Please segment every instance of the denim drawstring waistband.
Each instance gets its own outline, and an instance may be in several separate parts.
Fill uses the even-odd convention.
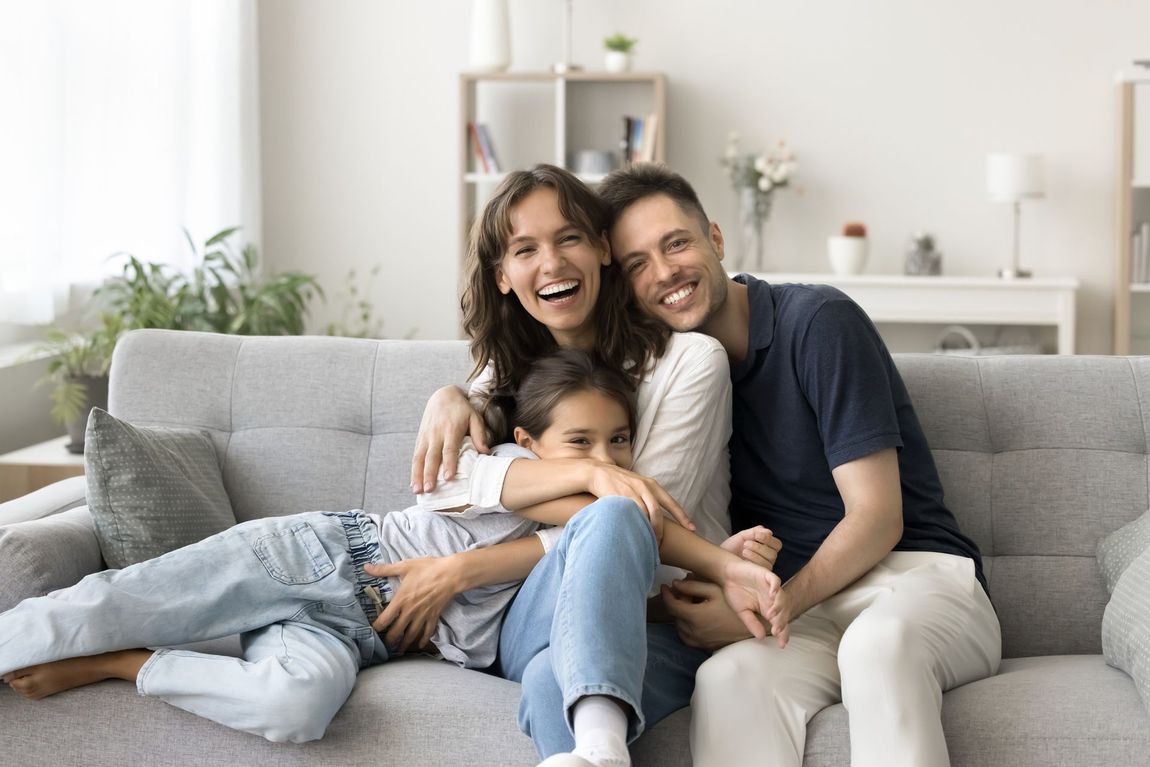
[[[376,524],[362,511],[346,511],[344,512],[324,512],[329,516],[335,517],[342,525],[348,541],[348,549],[354,568],[356,580],[356,596],[370,623],[374,623],[392,597],[392,590],[387,578],[374,576],[365,572],[364,565],[379,561],[380,546]]]

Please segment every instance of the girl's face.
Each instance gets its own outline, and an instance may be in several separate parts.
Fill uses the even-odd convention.
[[[531,450],[541,458],[590,458],[630,469],[632,461],[631,435],[627,410],[619,402],[597,391],[584,390],[564,397],[553,407],[551,424],[536,440],[518,426],[513,433],[518,444]]]
[[[601,267],[610,264],[610,251],[605,237],[591,238],[560,214],[557,191],[548,187],[542,187],[530,193],[511,209],[510,218],[512,231],[496,274],[498,288],[505,296],[513,292],[530,315],[549,329],[557,344],[564,348],[593,349],[596,338],[594,308],[599,294]]]

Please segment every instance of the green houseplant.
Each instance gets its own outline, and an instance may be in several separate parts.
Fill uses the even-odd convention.
[[[230,228],[214,234],[199,249],[186,231],[188,243],[197,264],[188,276],[164,264],[144,262],[129,253],[120,276],[106,282],[98,291],[108,302],[111,309],[121,314],[128,328],[155,328],[202,331],[243,335],[302,335],[309,301],[315,296],[323,297],[323,292],[315,277],[296,272],[288,272],[261,277],[257,248],[249,243],[236,250],[231,241],[239,228]]]
[[[617,33],[604,38],[604,46],[607,52],[605,58],[605,67],[608,72],[624,72],[630,70],[631,60],[631,54],[637,42],[637,38],[631,38],[621,33]]]
[[[36,385],[52,385],[50,396],[52,403],[50,414],[56,422],[67,427],[70,440],[66,448],[73,453],[83,453],[84,433],[89,411],[94,407],[107,407],[108,383],[107,375],[116,340],[124,328],[120,316],[104,313],[97,329],[87,332],[70,332],[58,327],[51,328],[46,332],[44,342],[36,348],[35,353],[51,355],[46,374]]]

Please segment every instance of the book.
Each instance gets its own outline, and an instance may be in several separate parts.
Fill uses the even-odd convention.
[[[655,158],[656,143],[658,138],[658,114],[652,113],[645,118],[643,137],[643,144],[641,150],[641,158],[643,162],[654,162]]]
[[[483,151],[488,172],[497,174],[501,172],[500,165],[497,158],[492,140],[487,125],[483,123],[478,123],[477,129],[480,145]]]
[[[480,140],[476,124],[468,121],[467,126],[471,145],[474,152],[476,170],[486,173],[489,172],[487,162]]]

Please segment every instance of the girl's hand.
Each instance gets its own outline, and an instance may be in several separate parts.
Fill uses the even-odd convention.
[[[781,548],[781,542],[775,538],[770,530],[762,526],[756,526],[736,533],[721,544],[722,548],[748,561],[767,568],[773,570],[779,552]]]
[[[423,647],[430,642],[443,611],[459,591],[457,587],[458,580],[452,557],[426,557],[406,560],[396,563],[366,565],[364,569],[368,574],[379,577],[399,577],[401,584],[382,613],[371,626],[378,632],[385,632],[384,641],[389,649],[397,648],[405,651],[413,647]]]
[[[464,437],[469,435],[477,451],[482,454],[490,452],[486,442],[486,430],[482,419],[460,388],[452,384],[438,389],[428,401],[422,416],[411,466],[410,485],[413,493],[425,493],[434,489],[442,465],[444,477],[448,481],[455,476],[460,448]]]
[[[756,614],[770,621],[772,614],[779,614],[775,611],[782,591],[780,578],[768,569],[744,560],[732,560],[731,564],[725,565],[722,589],[724,598],[753,636],[760,639],[766,637],[766,631]],[[785,621],[779,620],[780,629],[785,627]],[[780,639],[780,646],[784,645],[786,640]],[[771,621],[772,628],[776,625]]]
[[[686,529],[693,531],[697,528],[684,510],[657,481],[611,464],[597,461],[591,462],[591,469],[586,491],[600,498],[611,496],[619,496],[631,498],[648,517],[657,540],[661,543],[663,536],[664,510],[670,513],[677,522]]]

